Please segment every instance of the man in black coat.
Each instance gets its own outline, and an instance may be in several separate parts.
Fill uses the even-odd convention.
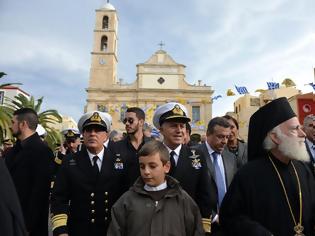
[[[314,229],[315,221],[315,183],[312,174],[304,162],[309,158],[304,144],[305,134],[302,130],[298,120],[287,99],[283,97],[274,100],[263,106],[251,116],[249,124],[248,143],[248,158],[249,162],[240,169],[235,176],[225,196],[220,209],[220,222],[228,235],[238,236],[245,235],[274,236],[305,235],[310,236],[315,235]]]
[[[131,107],[126,110],[125,116],[123,122],[125,124],[125,128],[127,133],[127,135],[124,139],[112,144],[111,149],[115,156],[119,157],[125,160],[128,174],[129,186],[131,187],[139,176],[140,176],[140,172],[138,156],[138,152],[144,144],[144,143],[148,141],[152,138],[144,136],[143,129],[145,119],[145,115],[144,111],[140,108],[136,107]]]
[[[38,118],[36,112],[30,108],[22,108],[14,112],[12,122],[12,133],[18,140],[14,147],[6,154],[5,159],[8,168],[14,182],[21,205],[27,229],[30,236],[43,236],[48,235],[48,219],[49,197],[49,193],[51,177],[53,154],[47,145],[43,142],[35,131],[38,124]]]
[[[187,116],[187,110],[182,104],[171,102],[158,107],[154,114],[153,123],[160,131],[164,137],[163,141],[170,153],[171,167],[169,174],[170,175],[178,180],[183,188],[195,201],[199,207],[203,220],[205,231],[210,232],[207,228],[209,225],[209,219],[216,208],[216,193],[210,190],[213,183],[208,174],[206,162],[204,156],[194,148],[191,148],[183,144],[186,131],[186,123],[191,120]]]
[[[78,128],[83,135],[84,143],[84,147],[76,153],[65,157],[57,174],[51,198],[52,226],[54,235],[87,236],[94,236],[105,235],[111,218],[111,207],[116,201],[127,189],[125,170],[125,166],[121,158],[113,156],[109,149],[104,147],[104,142],[107,138],[110,122],[106,113],[94,111],[85,114],[79,119]]]
[[[3,160],[0,157],[0,220],[0,235],[7,236],[26,236],[26,230],[25,226],[22,212],[17,194],[13,183],[11,177]]]

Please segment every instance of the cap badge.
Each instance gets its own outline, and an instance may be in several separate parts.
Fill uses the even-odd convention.
[[[75,135],[73,131],[72,130],[68,130],[67,135],[65,136],[70,137],[74,137]]]
[[[94,114],[93,112],[92,118],[91,116],[90,121],[95,122],[101,123],[101,119],[102,120],[99,114],[100,113],[95,112]]]
[[[184,112],[183,111],[180,107],[180,106],[176,104],[173,109],[172,112],[175,116],[176,115],[184,116]]]

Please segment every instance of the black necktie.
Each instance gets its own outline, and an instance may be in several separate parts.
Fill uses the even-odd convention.
[[[93,159],[93,171],[95,175],[95,177],[98,177],[99,171],[99,169],[97,163],[98,158],[99,160],[98,156],[94,156]]]
[[[170,175],[172,176],[174,173],[176,168],[176,164],[174,156],[176,154],[175,151],[171,151],[170,154],[170,160],[171,166],[169,174]]]

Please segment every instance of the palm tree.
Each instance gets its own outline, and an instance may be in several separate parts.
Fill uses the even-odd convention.
[[[10,99],[11,105],[9,105],[11,109],[16,110],[16,109],[25,108],[31,108],[35,110],[38,115],[39,121],[39,122],[44,128],[47,132],[47,135],[46,140],[49,146],[54,150],[56,146],[57,143],[61,143],[62,137],[59,131],[52,127],[51,126],[51,125],[62,122],[62,118],[58,111],[54,109],[50,109],[45,111],[40,112],[40,109],[43,102],[43,97],[40,98],[36,100],[33,96],[29,98],[23,95],[24,94],[20,94],[16,96],[15,95],[15,99]]]
[[[0,104],[0,143],[2,143],[4,138],[10,138],[12,137],[10,128],[11,124],[11,120],[13,111],[11,107],[5,106],[2,104]],[[3,83],[5,84],[0,84],[0,89],[2,89],[8,86],[15,85],[20,85],[20,83]],[[7,74],[3,72],[0,72],[0,79]],[[5,98],[0,99],[1,100]]]

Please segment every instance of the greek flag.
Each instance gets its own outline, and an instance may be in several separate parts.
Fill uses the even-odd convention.
[[[220,95],[218,95],[214,97],[213,96],[212,100],[216,100],[220,98],[222,98],[222,96]]]
[[[239,87],[235,86],[236,89],[239,94],[248,94],[249,93],[246,87],[244,86]]]
[[[311,85],[314,91],[315,89],[315,84],[313,83],[309,83],[310,87]]]
[[[279,89],[279,83],[273,82],[267,82],[268,87],[268,91],[269,90]]]

